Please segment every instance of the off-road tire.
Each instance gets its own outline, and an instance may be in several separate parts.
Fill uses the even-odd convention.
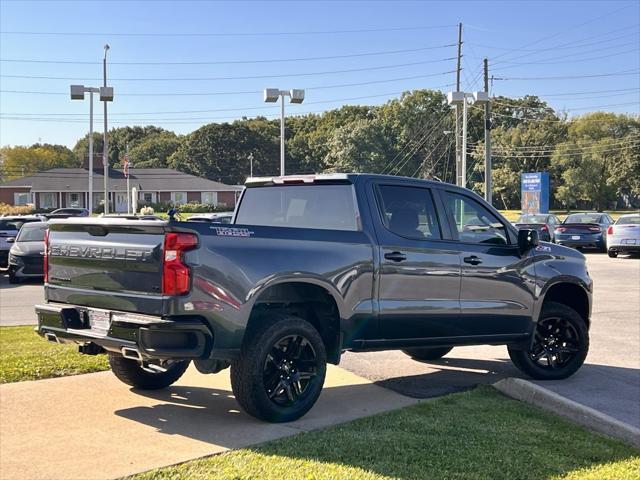
[[[178,380],[184,373],[188,367],[190,362],[189,360],[176,361],[167,366],[165,372],[150,372],[142,368],[137,361],[125,358],[118,354],[108,353],[108,360],[112,371],[117,378],[124,383],[138,389],[147,390],[154,390],[166,388]]]
[[[406,348],[401,351],[415,360],[430,361],[439,360],[451,351],[453,347],[416,347],[414,348]]]
[[[285,312],[274,312],[260,316],[252,327],[246,331],[240,355],[231,365],[231,386],[236,399],[244,411],[260,420],[277,423],[293,421],[301,417],[311,409],[320,395],[326,375],[326,350],[323,340],[314,326],[302,318]],[[289,336],[302,336],[313,350],[315,355],[314,375],[297,399],[290,405],[281,405],[270,399],[265,382],[265,371],[269,357],[278,343]]]
[[[516,367],[530,377],[540,380],[555,380],[567,378],[575,373],[582,365],[587,357],[589,346],[589,333],[584,319],[574,310],[566,305],[554,302],[546,302],[543,307],[536,329],[547,319],[559,318],[568,323],[577,335],[576,342],[577,351],[573,355],[566,363],[556,368],[542,366],[533,359],[534,340],[529,348],[525,350],[514,347],[508,347],[509,356]]]

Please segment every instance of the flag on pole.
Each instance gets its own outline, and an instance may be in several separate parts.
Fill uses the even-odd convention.
[[[129,176],[129,170],[130,164],[129,160],[128,153],[125,153],[125,155],[123,165],[123,172],[126,178],[130,177]]]

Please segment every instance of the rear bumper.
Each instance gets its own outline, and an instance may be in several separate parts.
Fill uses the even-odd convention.
[[[102,311],[108,313],[110,320],[108,331],[102,332],[90,328],[88,316],[89,308],[75,305],[50,303],[43,305],[36,305],[35,309],[38,317],[37,333],[49,340],[64,343],[76,343],[84,346],[82,351],[92,351],[96,353],[107,351],[122,353],[124,348],[128,353],[137,352],[138,359],[184,359],[207,358],[213,346],[213,334],[198,318],[165,318],[114,311]]]
[[[557,244],[575,248],[577,247],[584,248],[596,248],[601,249],[605,247],[605,238],[600,234],[595,235],[585,234],[579,235],[581,238],[577,240],[570,238],[574,235],[562,234],[556,234],[555,241]]]
[[[640,244],[608,244],[608,251],[615,251],[621,253],[640,253]]]

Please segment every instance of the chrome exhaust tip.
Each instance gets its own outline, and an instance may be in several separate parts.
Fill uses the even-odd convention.
[[[137,349],[130,347],[122,347],[121,352],[123,357],[129,359],[137,361],[142,362],[142,357],[140,353]]]
[[[56,335],[53,333],[47,332],[49,333],[45,333],[44,335],[46,339],[47,340],[54,343],[59,343],[59,341]]]

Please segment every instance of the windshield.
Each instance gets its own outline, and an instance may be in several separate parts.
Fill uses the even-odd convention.
[[[638,216],[622,217],[617,220],[616,225],[640,225],[640,215]]]
[[[517,223],[535,223],[533,224],[542,223],[546,223],[547,221],[547,216],[545,215],[535,215],[529,214],[531,215],[521,215]]]
[[[271,226],[318,229],[355,231],[359,229],[357,210],[355,203],[355,197],[352,185],[293,185],[289,186],[275,186],[248,188],[244,194],[234,223],[248,225]]]
[[[17,242],[43,242],[46,230],[48,225],[30,225],[22,227],[17,238]]]
[[[601,214],[572,214],[567,217],[563,223],[600,223],[601,219]]]
[[[15,218],[13,219],[0,219],[0,231],[13,231],[17,232],[21,228],[23,224],[33,222],[38,220],[30,219],[19,219]]]

